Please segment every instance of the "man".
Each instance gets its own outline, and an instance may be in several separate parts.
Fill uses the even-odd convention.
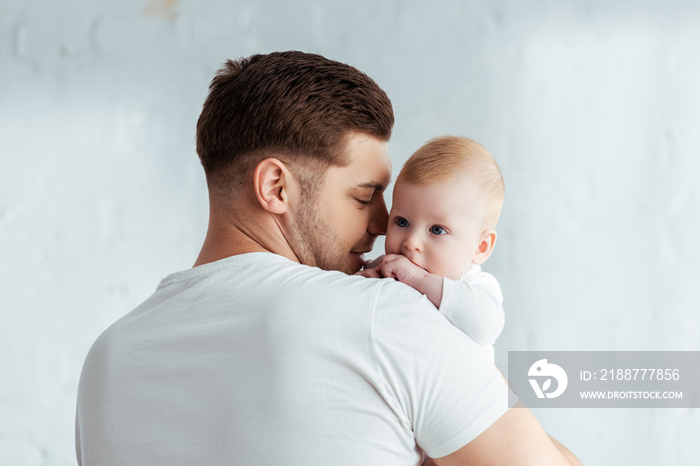
[[[79,386],[76,428],[77,458],[82,465],[356,464],[393,465],[419,464],[423,450],[441,464],[569,464],[526,409],[508,409],[506,384],[477,344],[455,329],[419,293],[397,282],[346,275],[358,270],[377,236],[386,232],[387,212],[382,196],[392,173],[387,148],[394,117],[388,97],[371,79],[354,68],[314,55],[286,51],[227,63],[213,81],[197,126],[197,150],[204,168],[210,196],[210,227],[194,268],[168,275],[151,297],[100,335],[87,357]]]

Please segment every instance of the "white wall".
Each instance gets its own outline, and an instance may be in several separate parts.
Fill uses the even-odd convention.
[[[374,77],[393,99],[398,123],[390,147],[396,168],[424,141],[442,133],[470,135],[488,147],[500,162],[508,189],[496,252],[485,267],[500,279],[506,299],[507,326],[497,345],[497,361],[504,367],[509,350],[699,350],[700,216],[700,4],[690,1],[531,1],[519,0],[443,1],[429,7],[423,1],[266,1],[124,0],[116,1],[0,0],[0,439],[0,465],[74,465],[73,426],[77,381],[85,354],[99,332],[148,296],[165,274],[192,266],[205,232],[207,208],[203,176],[194,149],[194,126],[214,70],[226,59],[275,50],[301,49],[353,64]],[[699,464],[700,411],[692,410],[646,409],[536,410],[546,429],[577,453],[585,464]]]

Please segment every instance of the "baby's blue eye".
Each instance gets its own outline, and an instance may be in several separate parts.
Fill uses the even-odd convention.
[[[430,227],[429,231],[433,234],[438,235],[442,235],[447,233],[445,229],[443,227],[436,225],[434,225]]]
[[[405,228],[409,226],[409,223],[405,218],[401,217],[397,217],[395,221],[398,227],[399,226],[401,228]]]

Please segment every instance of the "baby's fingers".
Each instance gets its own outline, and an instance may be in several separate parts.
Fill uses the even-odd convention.
[[[370,268],[368,269],[364,269],[355,273],[355,275],[358,275],[363,276],[367,278],[382,278],[377,268]]]
[[[396,260],[386,260],[386,258],[379,268],[380,272],[382,276],[391,278],[398,279],[396,273],[398,269]]]
[[[385,256],[386,255],[382,255],[374,259],[366,261],[364,265],[365,269],[372,269],[378,267],[382,262]]]
[[[399,260],[405,259],[405,256],[404,256],[400,254],[388,254],[380,257],[382,260],[382,264],[390,263]]]

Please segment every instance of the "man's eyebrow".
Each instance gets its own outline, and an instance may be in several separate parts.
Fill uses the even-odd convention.
[[[358,184],[354,187],[357,188],[371,188],[376,190],[382,192],[385,190],[387,185],[379,182],[371,181],[372,182],[367,182]]]

